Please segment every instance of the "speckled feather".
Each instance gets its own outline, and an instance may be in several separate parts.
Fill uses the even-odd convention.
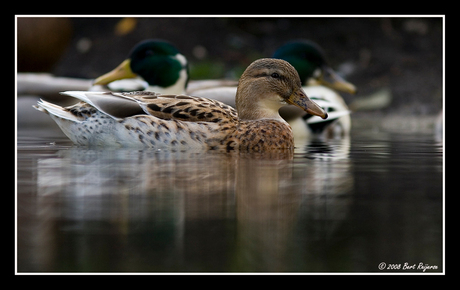
[[[102,109],[103,105],[99,100],[97,105],[84,102],[65,108],[59,108],[65,113],[70,115],[66,118],[59,117],[45,106],[50,104],[58,110],[58,106],[41,101],[37,107],[44,111],[49,112],[51,117],[56,121],[66,135],[76,144],[88,146],[126,146],[166,148],[192,148],[263,151],[273,148],[293,148],[293,140],[291,128],[283,121],[267,119],[252,121],[238,120],[237,112],[228,105],[214,100],[182,95],[162,95],[149,92],[109,93],[100,93],[86,92],[87,97],[103,94],[107,97],[123,98],[132,104],[138,106],[139,111],[131,116],[121,118],[111,115],[111,111]]]

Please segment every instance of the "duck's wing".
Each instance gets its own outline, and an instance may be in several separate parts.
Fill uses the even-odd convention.
[[[62,93],[81,100],[116,119],[121,119],[136,115],[149,115],[166,120],[178,120],[192,122],[212,122],[216,123],[226,120],[236,121],[237,117],[236,110],[227,105],[215,100],[184,95],[164,95],[152,92],[145,91],[121,93],[115,92],[78,92],[73,91]]]
[[[164,119],[172,119],[193,122],[212,122],[217,123],[226,120],[237,121],[237,111],[230,106],[216,100],[205,98],[188,96],[186,95],[157,95],[155,96],[142,96],[138,97],[139,103],[147,113],[153,116]]]
[[[66,91],[61,93],[61,94],[73,97],[78,99],[90,105],[100,111],[110,116],[115,119],[121,119],[132,116],[141,114],[145,114],[145,112],[134,98],[127,96],[122,93],[104,92],[82,91]]]

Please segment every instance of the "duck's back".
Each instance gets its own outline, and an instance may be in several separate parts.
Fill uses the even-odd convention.
[[[236,111],[227,105],[217,101],[181,95],[163,95],[146,92],[116,93],[74,92],[65,93],[83,101],[66,109],[44,101],[39,102],[37,108],[49,114],[62,130],[75,144],[87,146],[100,146],[147,147],[181,149],[186,148],[196,148],[213,149],[219,147],[224,147],[220,141],[237,130],[238,119]]]

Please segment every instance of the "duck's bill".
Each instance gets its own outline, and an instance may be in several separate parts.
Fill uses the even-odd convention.
[[[112,82],[117,80],[129,78],[133,78],[137,77],[137,75],[133,73],[130,67],[130,59],[126,59],[128,60],[123,61],[120,65],[113,70],[99,77],[95,80],[93,84],[96,85],[106,85]]]
[[[336,90],[352,94],[355,94],[357,90],[355,86],[345,80],[329,67],[325,67],[322,69],[322,73],[318,80],[320,84]]]
[[[339,119],[339,118],[350,114],[352,112],[348,111],[340,111],[338,112],[330,112],[329,111],[327,120],[325,120],[315,116],[309,117],[311,118],[305,118],[306,123],[310,125],[311,124],[316,124],[324,122],[328,122],[333,121]],[[310,115],[306,115],[306,117],[308,116]]]
[[[302,109],[308,113],[309,114],[321,117],[323,119],[327,119],[328,115],[319,105],[314,102],[309,98],[307,96],[303,90],[299,88],[299,89],[293,92],[290,97],[285,100],[289,104],[294,105]]]

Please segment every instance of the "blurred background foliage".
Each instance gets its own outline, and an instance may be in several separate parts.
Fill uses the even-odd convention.
[[[358,95],[344,95],[345,101],[350,102],[357,98],[381,91],[390,92],[392,97],[391,105],[381,111],[385,113],[409,114],[418,115],[437,114],[442,108],[443,38],[443,21],[442,17],[420,18],[338,17],[332,18],[316,17],[294,18],[272,17],[175,17],[171,18],[159,17],[120,18],[108,17],[83,17],[65,18],[17,17],[17,72],[47,72],[59,76],[82,78],[95,78],[112,69],[125,59],[134,45],[147,38],[158,38],[172,42],[190,61],[190,79],[238,79],[242,72],[253,60],[263,57],[270,57],[279,46],[290,40],[310,39],[322,46],[332,67],[348,80],[358,87]]]

